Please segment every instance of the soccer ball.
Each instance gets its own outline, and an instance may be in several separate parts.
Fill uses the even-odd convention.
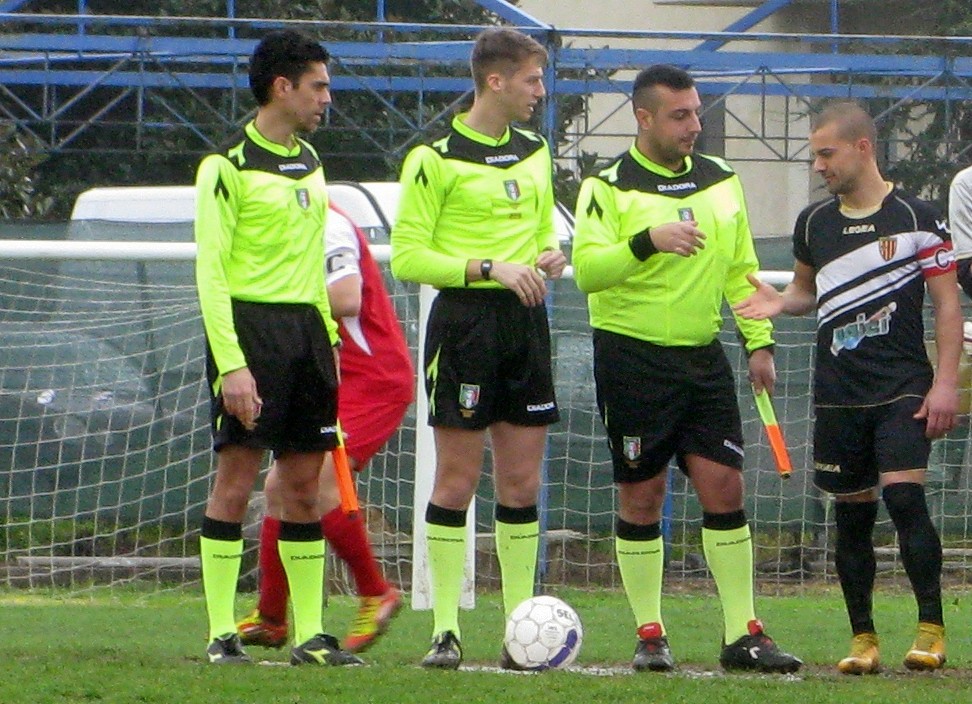
[[[519,666],[528,670],[539,670],[564,668],[572,664],[579,653],[583,634],[581,622],[575,611],[563,601],[553,596],[537,596],[524,600],[513,610],[506,624],[504,644],[512,660]]]

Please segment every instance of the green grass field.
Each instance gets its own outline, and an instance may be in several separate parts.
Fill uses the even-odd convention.
[[[152,704],[301,704],[374,702],[392,704],[544,702],[667,702],[820,704],[868,702],[968,702],[972,696],[972,623],[969,592],[950,592],[945,606],[949,633],[949,661],[943,673],[909,674],[899,663],[913,636],[914,605],[910,595],[878,592],[874,603],[886,668],[881,675],[857,678],[837,675],[832,664],[845,653],[849,635],[838,589],[806,589],[796,596],[765,596],[758,599],[758,612],[771,635],[806,661],[806,667],[796,676],[725,675],[718,666],[721,619],[717,600],[707,593],[666,593],[664,615],[680,670],[672,675],[634,674],[626,668],[634,646],[634,629],[627,604],[619,592],[561,591],[582,617],[585,633],[582,651],[575,671],[522,674],[501,672],[495,668],[503,619],[497,595],[479,596],[476,610],[461,614],[466,661],[460,672],[427,672],[416,666],[428,643],[431,614],[404,609],[387,636],[365,655],[369,668],[289,668],[286,651],[249,650],[264,666],[216,667],[205,664],[205,607],[198,592],[147,596],[117,592],[73,601],[54,594],[0,592],[0,704],[125,703]],[[340,636],[352,617],[354,602],[348,597],[331,598],[326,614],[328,628]],[[242,595],[238,614],[252,607],[253,595]]]

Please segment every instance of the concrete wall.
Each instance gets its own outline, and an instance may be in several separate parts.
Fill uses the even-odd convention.
[[[707,149],[725,156],[738,171],[746,189],[754,234],[759,237],[790,233],[795,216],[806,204],[825,195],[810,169],[805,141],[808,129],[806,106],[793,99],[775,98],[761,99],[741,96],[727,98],[724,111],[713,111],[709,120],[719,120]],[[528,13],[559,28],[674,31],[721,31],[756,7],[759,2],[746,2],[709,4],[687,0],[600,0],[595,9],[589,0],[521,0],[520,7]],[[574,126],[571,146],[561,150],[564,165],[574,165],[573,159],[585,152],[597,154],[605,161],[629,148],[636,127],[626,95],[597,95],[590,98],[588,115]],[[914,1],[842,0],[838,25],[841,33],[861,33],[921,31],[913,15]],[[830,31],[830,2],[798,2],[769,17],[750,31],[773,33],[822,33]],[[608,37],[567,37],[572,46],[689,50],[699,42],[674,39],[634,40]],[[818,51],[827,49],[800,42],[734,42],[722,51]],[[874,14],[879,4],[882,23],[876,26]],[[632,78],[634,72],[614,74],[619,79]]]

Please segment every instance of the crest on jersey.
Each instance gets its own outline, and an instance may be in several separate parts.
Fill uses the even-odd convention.
[[[474,409],[478,404],[480,397],[480,385],[462,383],[460,387],[459,396],[459,401],[460,405],[463,409],[470,410]]]
[[[309,190],[302,188],[296,189],[295,194],[299,205],[302,209],[307,210],[310,206],[310,201]]]
[[[879,237],[878,242],[879,250],[882,257],[885,261],[891,261],[896,253],[897,238],[893,236],[889,236],[885,237]]]
[[[637,436],[623,436],[622,443],[622,451],[625,458],[631,462],[637,459],[641,454],[641,438]]]
[[[514,201],[519,200],[521,193],[517,180],[508,180],[504,182],[504,187],[509,198]]]

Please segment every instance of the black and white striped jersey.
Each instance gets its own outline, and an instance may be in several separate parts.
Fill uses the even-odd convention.
[[[967,295],[972,298],[972,167],[967,167],[956,174],[950,185],[948,207],[948,217],[956,259],[958,281]]]
[[[836,197],[810,205],[798,216],[794,231],[794,257],[815,270],[818,324],[814,393],[817,406],[865,406],[885,403],[906,395],[924,395],[931,386],[933,372],[925,350],[922,311],[926,279],[954,270],[955,264],[946,220],[928,203],[893,188],[877,210],[869,214],[848,216]]]

